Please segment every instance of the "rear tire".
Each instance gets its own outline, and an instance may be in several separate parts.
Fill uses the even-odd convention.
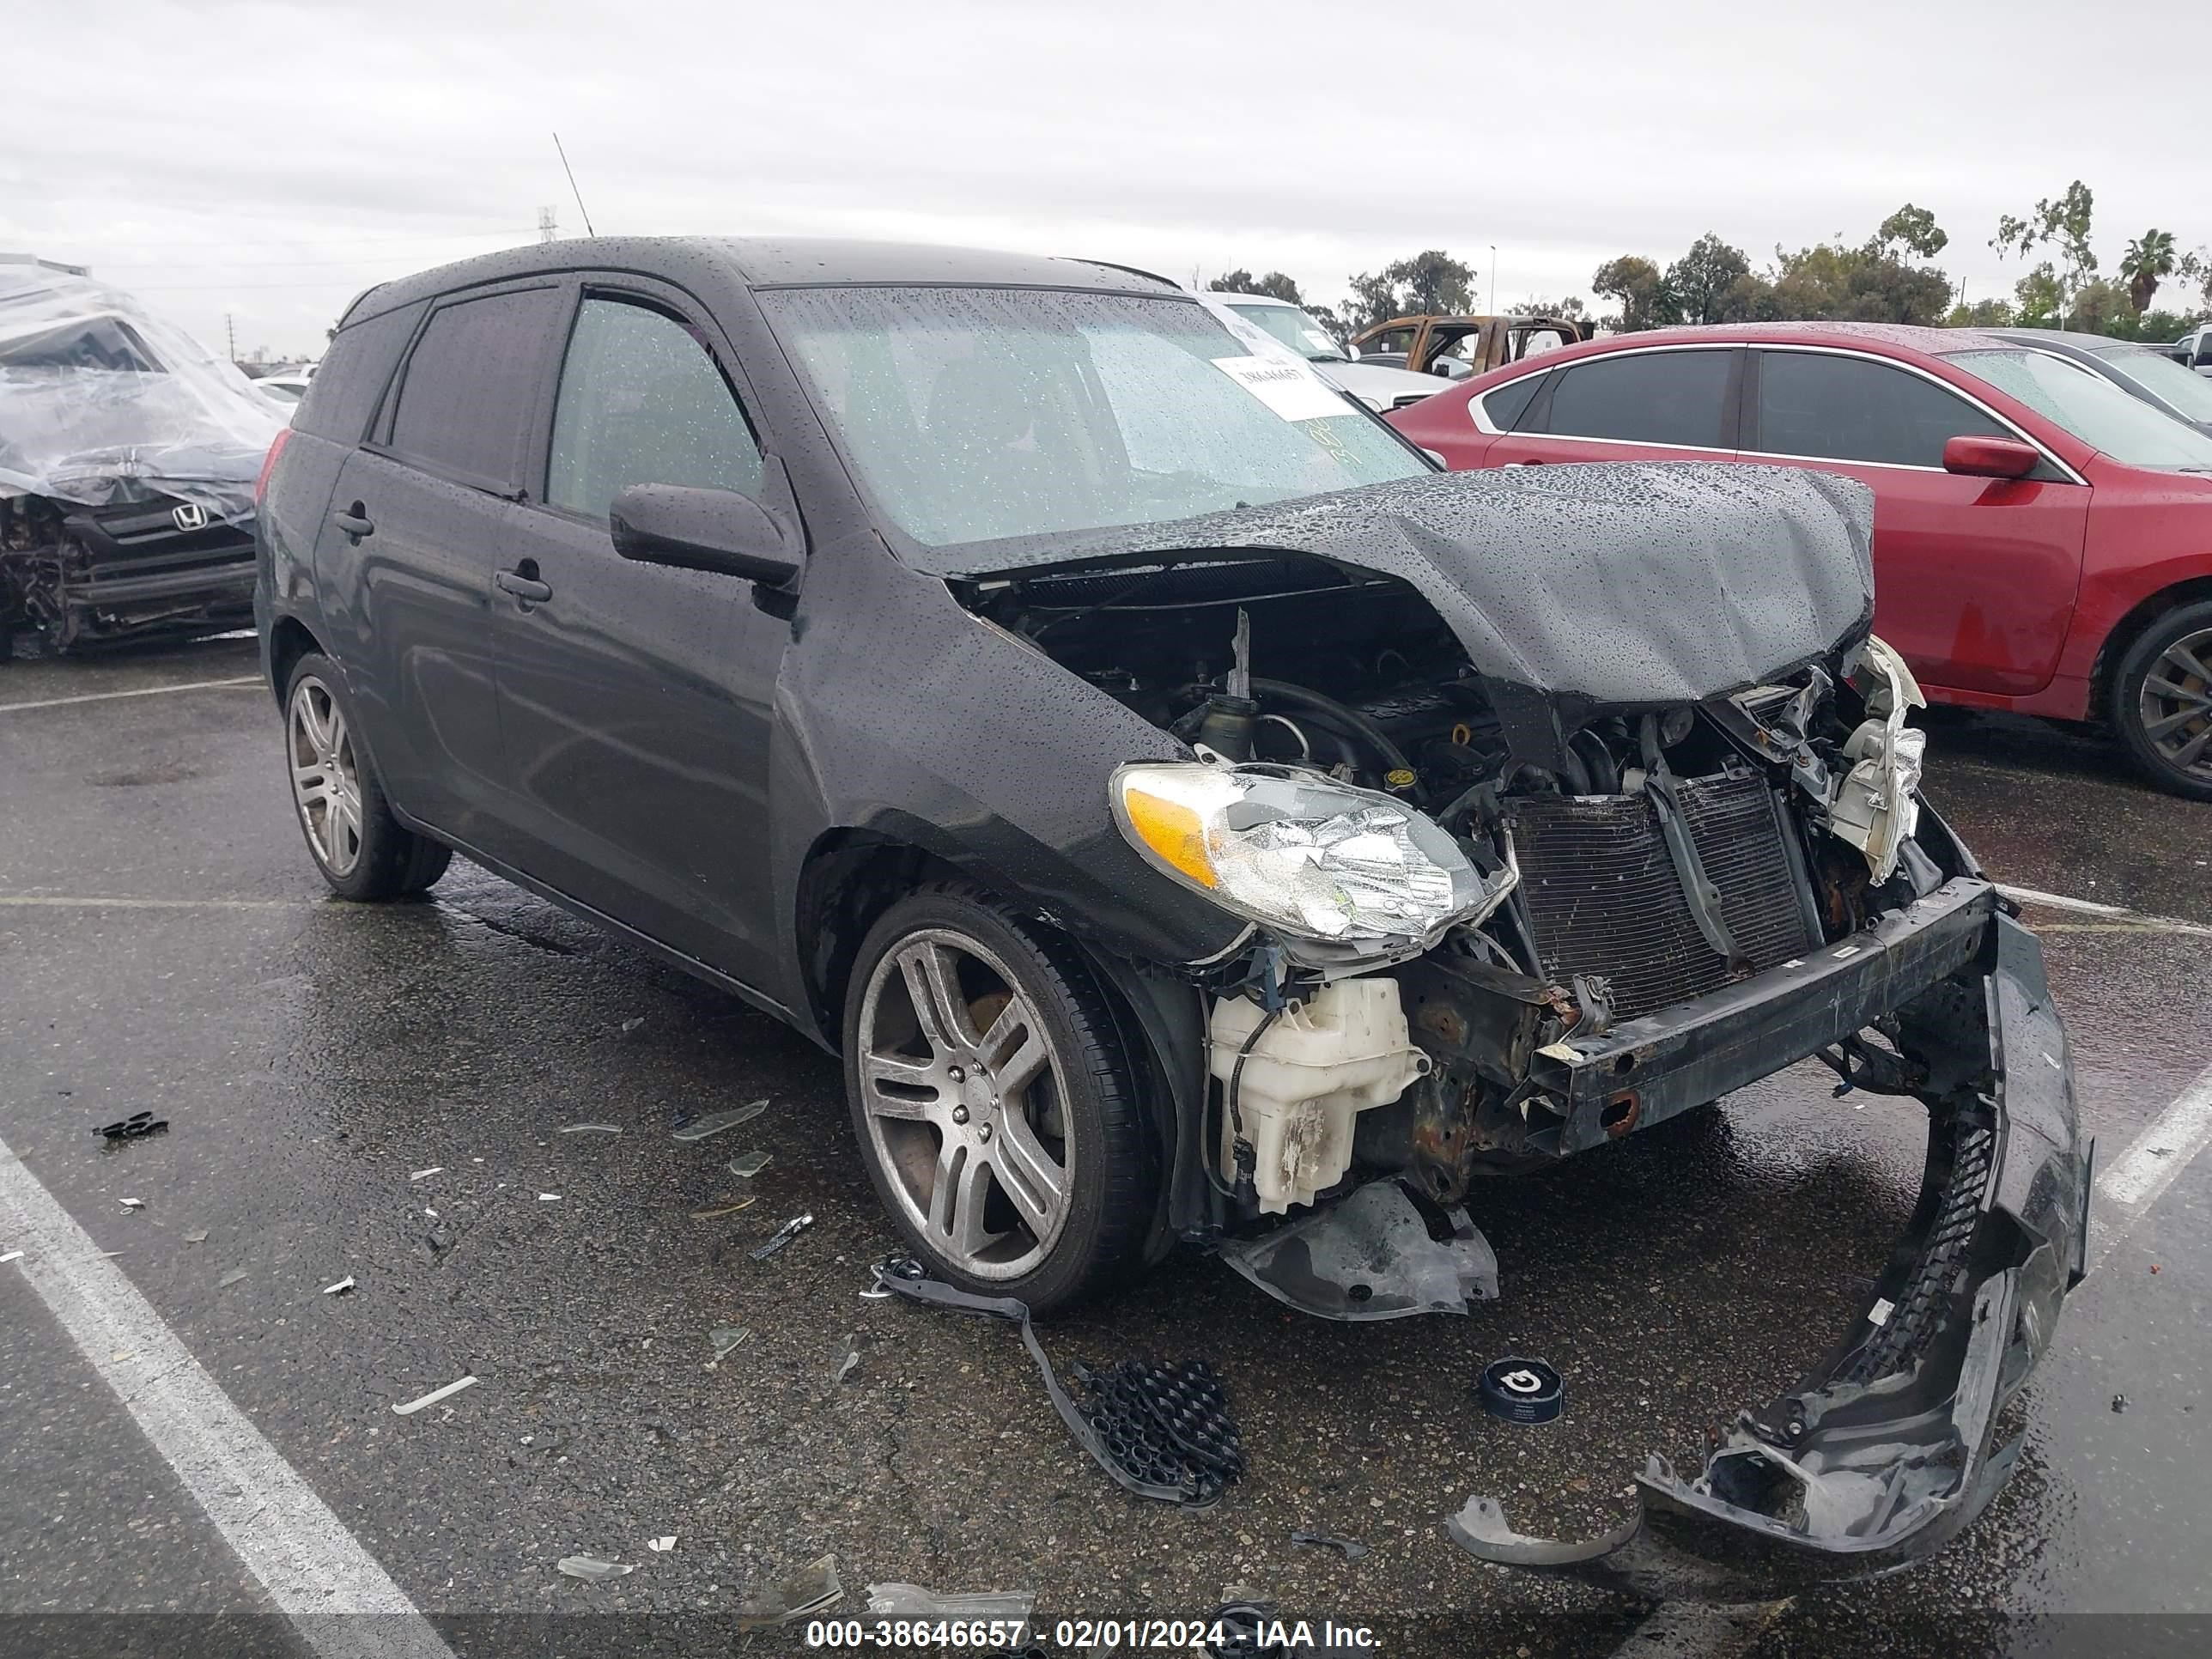
[[[2107,717],[2134,763],[2151,781],[2170,793],[2200,800],[2212,800],[2212,600],[2179,605],[2155,618],[2123,652],[2114,672]]]
[[[972,1292],[1018,1297],[1039,1314],[1067,1305],[1117,1282],[1139,1263],[1157,1203],[1158,1159],[1134,1076],[1105,994],[1073,947],[974,888],[948,884],[927,885],[891,907],[863,941],[845,997],[844,1043],[848,1097],[864,1162],[896,1230],[935,1275]]]
[[[392,814],[359,734],[351,702],[335,666],[319,653],[302,654],[291,670],[283,705],[287,762],[298,820],[316,867],[336,894],[350,901],[375,902],[421,894],[438,880],[451,862],[450,848],[406,830]]]

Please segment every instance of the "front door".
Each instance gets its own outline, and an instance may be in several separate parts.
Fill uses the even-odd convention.
[[[757,607],[751,584],[732,577],[632,562],[613,550],[608,507],[623,487],[653,483],[760,492],[763,458],[736,394],[721,335],[683,296],[627,283],[582,289],[553,401],[541,497],[520,515],[504,544],[493,603],[501,731],[526,871],[572,897],[746,983],[765,985],[775,940],[767,848],[768,760],[773,692],[789,624]]]
[[[2051,679],[2071,619],[2081,567],[2091,489],[2048,466],[2049,475],[2008,480],[1950,474],[1942,466],[1943,445],[1953,435],[2021,435],[1946,385],[1905,367],[1844,351],[1763,348],[1755,353],[1754,433],[1746,434],[1745,458],[1810,465],[1859,478],[1875,489],[1875,629],[1928,686],[2019,696],[2041,690]]]

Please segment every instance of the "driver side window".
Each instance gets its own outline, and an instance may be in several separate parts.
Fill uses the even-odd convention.
[[[630,484],[659,483],[724,489],[757,497],[763,470],[761,454],[733,394],[705,346],[689,325],[666,313],[624,300],[588,296],[580,307],[562,369],[555,413],[546,493],[548,505],[605,522],[616,494]]]

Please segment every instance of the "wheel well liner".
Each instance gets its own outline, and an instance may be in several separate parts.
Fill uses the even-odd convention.
[[[2188,579],[2157,591],[2138,602],[2108,631],[2100,647],[2092,668],[2091,684],[2094,689],[2093,714],[2100,718],[2110,718],[2109,702],[2116,693],[2118,664],[2136,639],[2168,611],[2190,604],[2212,599],[2212,575]]]
[[[271,629],[269,658],[272,693],[281,706],[293,667],[306,653],[323,652],[323,647],[307,626],[293,617],[277,619]]]

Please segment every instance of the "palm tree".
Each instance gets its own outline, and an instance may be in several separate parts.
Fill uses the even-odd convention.
[[[2118,273],[2126,283],[2130,295],[2138,313],[2147,312],[2160,281],[2176,270],[2177,258],[2173,234],[2153,228],[2130,244],[2121,261]]]

